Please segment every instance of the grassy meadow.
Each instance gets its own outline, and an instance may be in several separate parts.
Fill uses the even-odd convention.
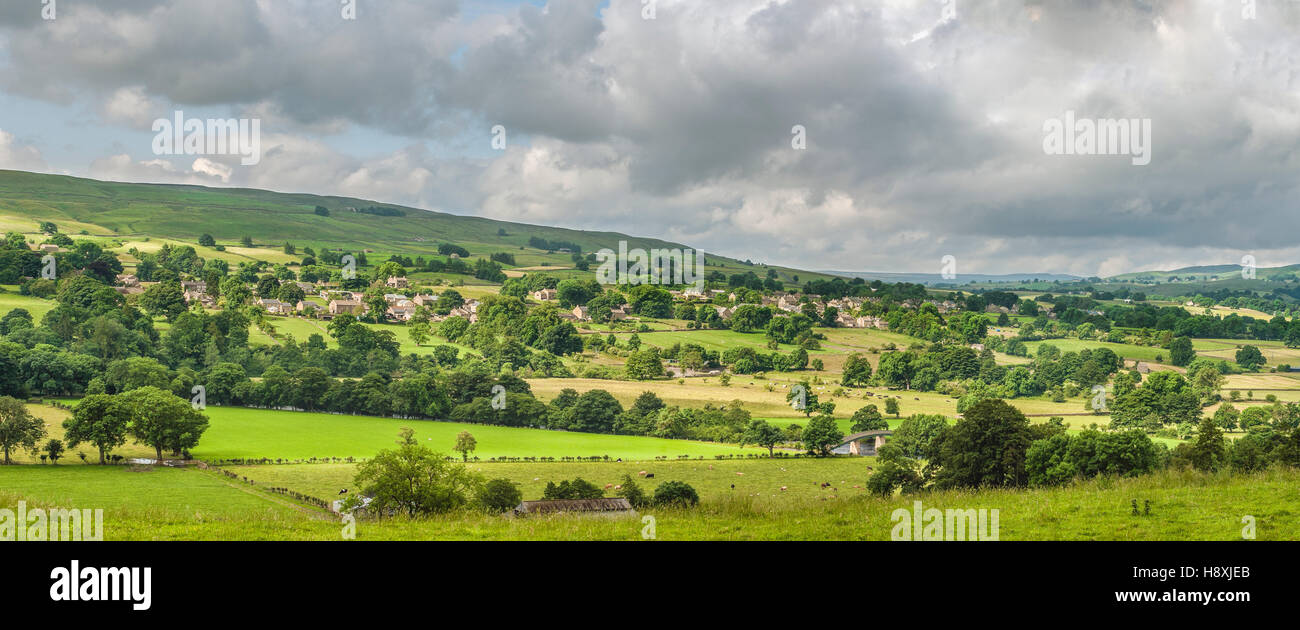
[[[1240,540],[1243,515],[1256,517],[1259,540],[1300,540],[1300,522],[1294,509],[1300,499],[1300,471],[1273,470],[1245,477],[1170,470],[1134,479],[1103,478],[1050,489],[940,492],[883,499],[845,492],[843,485],[834,493],[789,482],[785,494],[772,487],[785,473],[752,474],[761,490],[732,492],[676,462],[662,465],[655,479],[639,482],[646,489],[659,480],[680,479],[704,488],[701,504],[694,510],[646,509],[641,516],[653,516],[656,540],[888,540],[896,522],[891,515],[898,509],[911,511],[916,499],[926,508],[999,510],[999,540]],[[0,506],[13,508],[20,499],[32,506],[105,508],[105,540],[341,540],[343,528],[334,517],[258,488],[266,483],[244,484],[211,471],[154,469],[135,473],[123,467],[0,467]],[[641,540],[647,522],[640,518],[598,519],[570,516],[510,518],[467,512],[422,519],[361,520],[356,527],[357,540]],[[294,480],[296,470],[324,469],[324,465],[240,468],[271,483],[293,483],[325,492],[335,488],[327,481]],[[604,480],[614,476],[555,463],[546,468],[554,479],[585,475]],[[1129,507],[1132,500],[1151,502],[1151,515],[1133,516]],[[739,463],[788,468],[792,464],[818,463],[833,468],[837,463],[773,461]],[[817,474],[796,473],[791,479],[816,480]],[[339,470],[325,470],[321,476],[340,475]]]

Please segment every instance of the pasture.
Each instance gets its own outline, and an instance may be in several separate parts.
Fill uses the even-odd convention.
[[[999,540],[1241,540],[1241,514],[1256,516],[1259,540],[1300,540],[1300,525],[1293,516],[1300,471],[1278,470],[1239,476],[1168,470],[1133,479],[1101,478],[1049,489],[944,491],[885,499],[820,489],[819,485],[786,483],[788,491],[773,490],[782,466],[797,478],[814,481],[840,462],[770,460],[740,463],[777,467],[778,473],[748,472],[735,478],[754,485],[752,492],[731,492],[728,480],[715,483],[687,468],[661,468],[654,480],[640,482],[645,490],[661,480],[685,480],[701,489],[702,503],[693,510],[646,508],[640,513],[654,517],[656,540],[888,540],[895,526],[894,511],[911,509],[918,499],[925,508],[998,510]],[[346,480],[346,470],[329,470],[327,465],[290,466],[240,467],[239,472],[262,476],[266,483],[244,484],[205,471],[155,469],[149,472],[131,472],[121,467],[14,467],[0,470],[0,506],[12,508],[20,498],[35,506],[105,508],[105,540],[343,540],[340,522],[259,488],[269,483],[294,483],[336,493],[337,480]],[[421,519],[360,520],[356,525],[357,540],[643,540],[643,519],[597,519],[568,516],[505,518],[474,512],[461,512]],[[563,479],[587,475],[602,480],[613,476],[570,464],[548,464],[537,477]],[[1132,516],[1129,502],[1151,501],[1151,515]],[[828,469],[800,472],[791,466],[826,464]],[[493,477],[520,473],[492,474],[493,464],[481,466]],[[309,478],[320,468],[320,482]]]
[[[404,427],[413,428],[416,439],[433,449],[450,455],[458,433],[466,430],[475,436],[479,448],[470,455],[484,459],[505,456],[607,456],[613,458],[652,460],[657,456],[674,457],[685,454],[709,457],[715,454],[758,452],[753,448],[742,450],[738,446],[647,437],[582,433],[447,422],[254,409],[235,407],[207,407],[211,426],[193,453],[195,457],[207,460],[249,458],[307,459],[312,457],[369,458],[381,449],[394,448],[399,430]]]

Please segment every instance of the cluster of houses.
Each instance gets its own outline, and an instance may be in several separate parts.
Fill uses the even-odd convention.
[[[824,313],[827,307],[835,307],[837,311],[836,322],[838,326],[848,328],[867,328],[888,329],[888,323],[881,317],[856,316],[851,313],[859,311],[868,298],[854,297],[839,298],[823,301],[819,295],[799,295],[787,293],[779,293],[769,296],[764,296],[759,305],[772,308],[788,313],[801,313],[805,301],[812,305],[820,315]],[[731,307],[714,306],[720,319],[728,320],[733,316],[740,305]],[[738,297],[736,293],[732,293],[727,296],[734,302]]]
[[[587,306],[576,306],[570,311],[559,313],[559,317],[567,321],[584,322],[591,321],[591,317]],[[532,298],[541,302],[551,301],[559,298],[556,289],[544,289],[530,293]],[[630,315],[630,307],[627,303],[611,309],[611,321],[620,321],[628,319]]]

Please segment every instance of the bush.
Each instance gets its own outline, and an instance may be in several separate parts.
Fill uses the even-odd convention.
[[[686,483],[678,481],[669,481],[657,487],[654,494],[654,505],[662,507],[693,507],[698,504],[699,498],[695,489]]]
[[[631,506],[638,509],[650,505],[651,500],[644,492],[635,481],[630,474],[625,474],[621,484],[621,488],[615,493],[620,497],[627,499]]]
[[[549,481],[544,491],[543,498],[547,500],[570,499],[591,499],[603,497],[603,489],[579,477],[570,482],[567,480],[561,481],[558,485]]]
[[[498,478],[489,481],[480,488],[476,496],[477,502],[482,509],[491,513],[501,513],[513,509],[521,503],[522,495],[517,485],[506,479]]]

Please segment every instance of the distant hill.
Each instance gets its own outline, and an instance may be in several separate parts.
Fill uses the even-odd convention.
[[[884,272],[822,271],[821,273],[868,280],[880,280],[884,282],[906,282],[931,286],[953,286],[958,287],[970,283],[1020,283],[1032,281],[1036,279],[1041,282],[1050,282],[1054,281],[1071,282],[1084,279],[1078,276],[1065,274],[1045,273],[989,274],[975,274],[961,273],[954,279],[946,279],[940,274]]]
[[[219,242],[231,242],[250,235],[258,245],[277,245],[288,241],[300,246],[365,248],[382,254],[427,255],[443,241],[465,246],[473,255],[518,251],[541,239],[555,244],[577,244],[585,254],[604,248],[617,250],[619,241],[627,241],[629,248],[687,248],[682,244],[612,232],[568,229],[438,212],[365,199],[237,188],[210,188],[205,186],[109,182],[59,175],[0,170],[0,229],[35,233],[40,221],[53,221],[63,233],[122,238],[162,237],[194,243],[202,233],[210,234]],[[762,278],[769,267],[705,253],[708,269],[734,273],[752,270]],[[784,282],[802,282],[823,277],[820,273],[772,266]],[[567,259],[567,254],[554,256],[553,266]],[[316,213],[317,205],[328,209],[328,217]]]

